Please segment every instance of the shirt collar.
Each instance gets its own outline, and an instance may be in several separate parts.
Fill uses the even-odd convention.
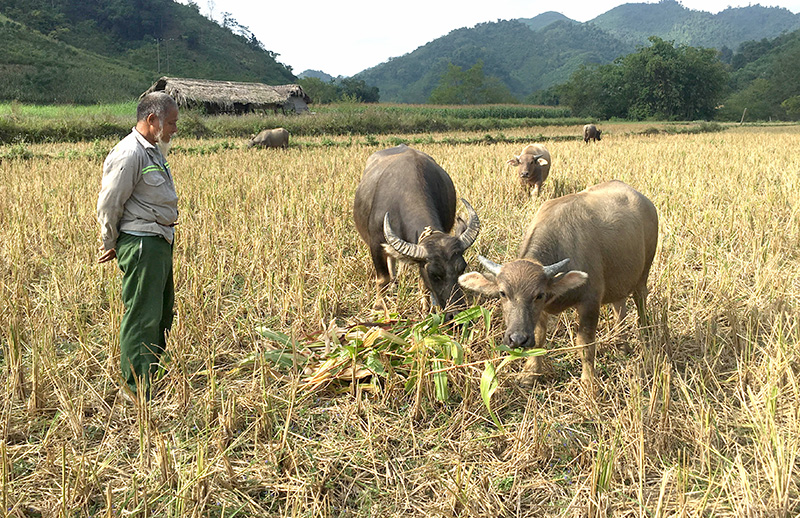
[[[152,144],[134,127],[132,131],[133,134],[137,140],[147,151],[147,152],[157,158],[155,159],[166,163],[166,158],[162,154],[160,149],[156,145]]]
[[[157,149],[157,147],[151,143],[135,128],[132,128],[132,132],[139,143],[147,149]]]

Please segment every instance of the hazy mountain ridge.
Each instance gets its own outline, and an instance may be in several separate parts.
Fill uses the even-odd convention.
[[[674,0],[663,0],[656,4],[631,3],[616,7],[586,23],[577,22],[551,10],[532,18],[482,23],[470,28],[457,29],[411,52],[361,72],[355,76],[380,89],[382,102],[425,102],[449,63],[466,69],[483,59],[485,73],[500,79],[516,97],[523,99],[534,92],[563,82],[583,64],[612,62],[615,58],[633,51],[638,46],[648,45],[648,37],[654,35],[664,39],[696,46],[736,49],[742,42],[776,37],[784,32],[800,29],[800,17],[783,8],[755,6],[728,9],[716,14],[688,9]]]

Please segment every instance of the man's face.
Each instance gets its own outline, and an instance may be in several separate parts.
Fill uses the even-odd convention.
[[[171,138],[177,131],[178,109],[172,106],[167,112],[163,119],[163,120],[156,118],[158,127],[155,133],[156,135],[157,141],[165,144],[169,143]]]

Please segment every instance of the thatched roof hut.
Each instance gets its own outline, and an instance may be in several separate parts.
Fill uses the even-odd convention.
[[[180,108],[199,108],[209,113],[242,113],[254,111],[291,112],[299,113],[308,110],[308,104],[312,102],[299,85],[294,84],[275,86],[258,83],[208,80],[166,77],[161,77],[141,96],[154,91],[164,91],[176,100]]]

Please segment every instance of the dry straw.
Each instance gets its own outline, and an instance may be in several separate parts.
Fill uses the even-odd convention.
[[[503,332],[498,309],[488,327],[477,321],[472,332],[452,336],[465,349],[462,367],[439,362],[409,386],[401,368],[379,379],[333,380],[304,391],[304,366],[299,355],[282,367],[271,359],[275,344],[256,331],[264,326],[285,334],[297,345],[320,339],[319,332],[373,320],[371,265],[350,218],[352,195],[373,146],[294,147],[280,152],[222,148],[211,154],[176,153],[170,158],[182,200],[176,245],[177,317],[169,343],[170,359],[151,406],[138,406],[118,398],[119,272],[111,265],[96,265],[98,240],[94,209],[102,167],[90,154],[56,154],[83,146],[31,146],[34,155],[0,162],[0,382],[0,468],[3,509],[7,516],[738,516],[797,516],[800,511],[800,366],[798,308],[800,304],[800,135],[795,128],[737,128],[714,134],[629,136],[609,125],[602,143],[550,142],[553,166],[540,200],[525,199],[505,161],[520,150],[518,144],[453,145],[434,143],[417,146],[437,159],[481,216],[482,232],[466,259],[475,269],[477,252],[501,262],[514,257],[523,229],[542,200],[616,177],[651,197],[660,212],[660,245],[650,279],[650,327],[638,330],[632,317],[616,332],[604,310],[599,331],[599,392],[594,398],[580,390],[578,355],[568,350],[575,326],[572,312],[555,319],[550,333],[552,375],[528,390],[515,382],[515,363],[501,371],[491,405],[504,429],[494,424],[479,392],[483,362],[504,355],[490,346]],[[415,273],[404,272],[396,288],[392,310],[407,319],[421,320]],[[447,373],[449,401],[438,402],[432,376]]]

